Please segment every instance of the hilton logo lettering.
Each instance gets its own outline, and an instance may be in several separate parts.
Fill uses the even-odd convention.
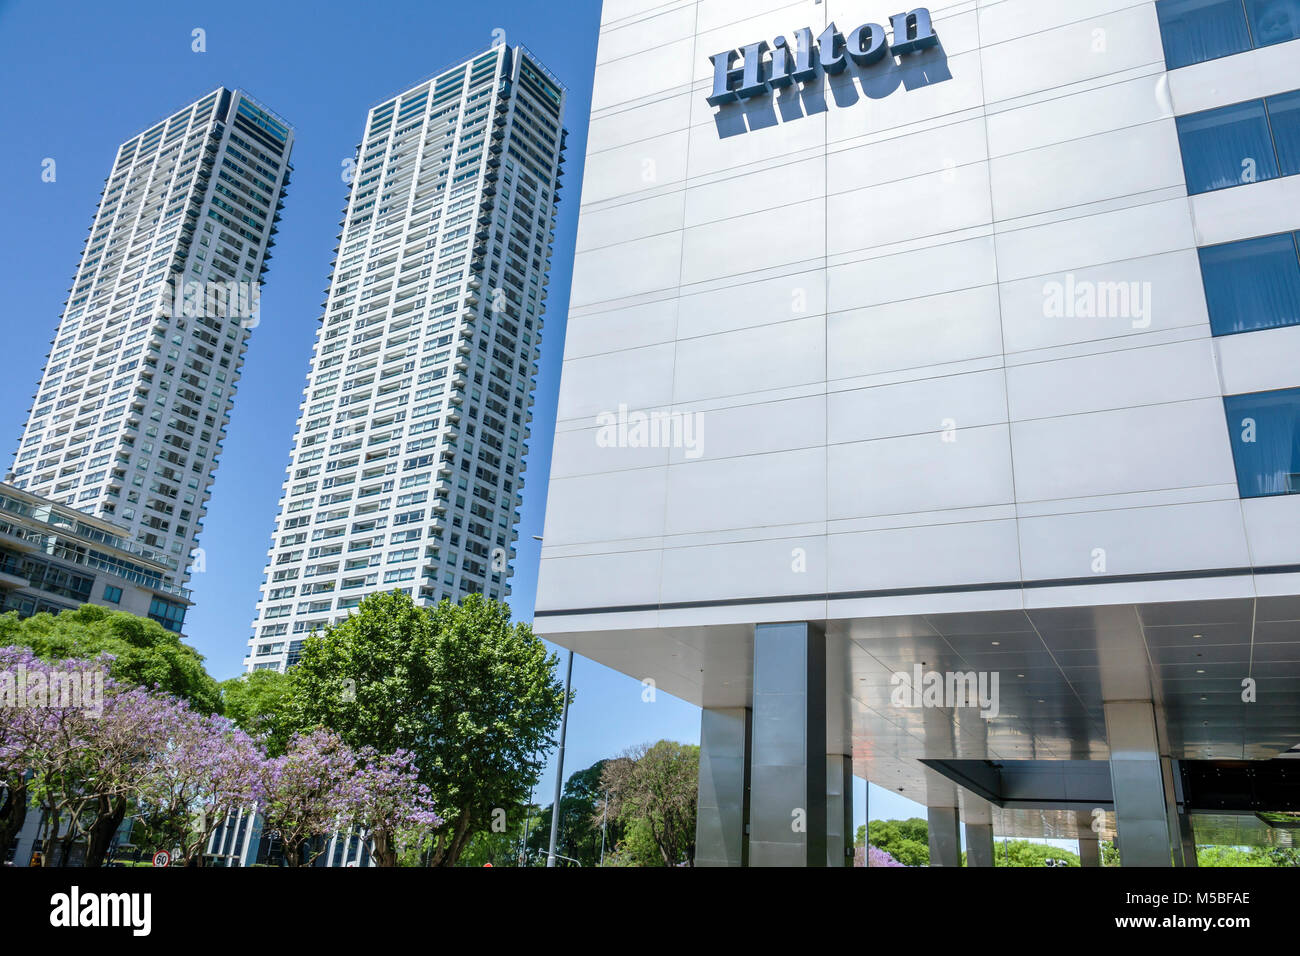
[[[833,22],[813,41],[811,29],[805,27],[796,31],[793,52],[785,36],[777,36],[770,45],[764,40],[709,57],[714,67],[713,93],[706,99],[710,105],[717,106],[741,99],[748,99],[796,83],[807,83],[816,79],[820,70],[833,75],[842,71],[850,59],[859,66],[869,66],[882,60],[887,52],[894,56],[903,56],[921,51],[938,43],[928,8],[918,8],[892,16],[893,41],[887,44],[885,28],[878,23],[865,23],[846,33],[839,32]],[[734,65],[738,55],[742,61],[740,66]]]

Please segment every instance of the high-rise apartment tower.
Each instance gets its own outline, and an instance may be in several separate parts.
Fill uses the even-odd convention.
[[[302,640],[314,630],[345,617],[370,593],[400,589],[426,605],[476,592],[503,599],[513,548],[564,148],[564,88],[527,50],[502,44],[372,108],[357,153],[332,278],[316,339],[246,664],[251,671],[294,664]]]
[[[258,291],[289,176],[293,129],[246,94],[221,87],[121,145],[105,187],[35,399],[10,478],[14,486],[111,521],[125,529],[144,555],[164,563],[176,585],[184,582],[199,535],[251,328],[256,324]]]

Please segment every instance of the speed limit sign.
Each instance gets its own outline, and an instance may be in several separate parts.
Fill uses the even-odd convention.
[[[155,853],[152,858],[152,865],[155,867],[165,867],[169,866],[171,860],[171,856],[167,851],[163,850]]]

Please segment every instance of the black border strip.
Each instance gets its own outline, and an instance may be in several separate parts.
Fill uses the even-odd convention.
[[[589,615],[607,613],[621,613],[754,605],[783,604],[909,596],[1018,590],[1105,584],[1132,583],[1275,574],[1300,573],[1300,564],[1269,566],[1143,573],[1009,582],[997,582],[951,585],[935,587],[902,588],[795,595],[782,595],[622,606],[610,606],[587,608],[534,610],[533,618]]]

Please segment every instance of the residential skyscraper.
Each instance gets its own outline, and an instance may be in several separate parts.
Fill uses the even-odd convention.
[[[127,531],[142,555],[164,563],[174,584],[184,583],[199,534],[251,329],[256,323],[258,291],[289,176],[293,129],[241,91],[219,88],[121,145],[101,199],[30,414],[10,480],[17,487],[113,522]]]
[[[295,661],[303,637],[345,616],[369,593],[401,589],[424,605],[474,592],[505,598],[520,497],[565,138],[563,86],[525,48],[499,45],[371,109],[357,154],[329,292],[316,340],[246,663],[249,669],[283,668]]]

